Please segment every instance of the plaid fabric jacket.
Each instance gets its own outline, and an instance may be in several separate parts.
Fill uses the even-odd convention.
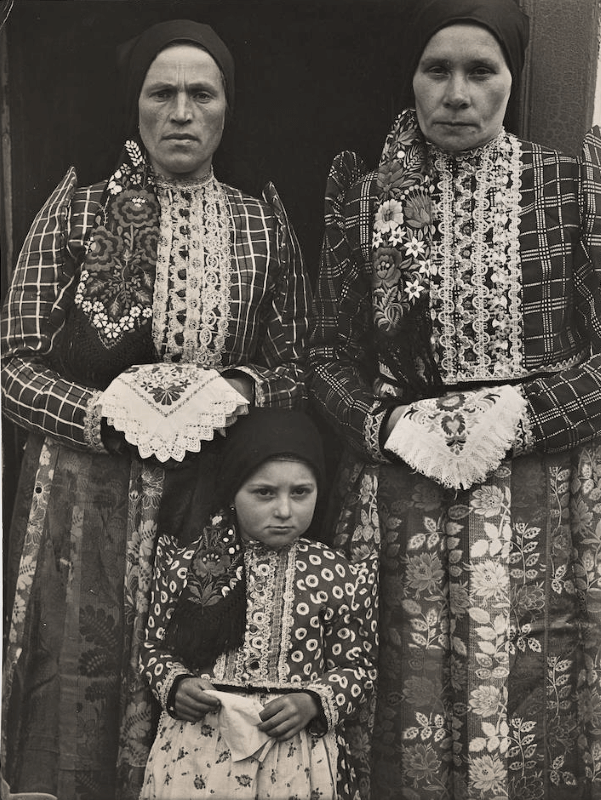
[[[26,428],[48,434],[74,447],[103,449],[93,443],[87,411],[95,390],[66,380],[49,367],[49,358],[74,297],[87,238],[106,183],[78,189],[76,171],[71,168],[38,214],[25,241],[5,303],[2,325],[4,411],[11,420]],[[229,324],[222,370],[235,368],[245,372],[254,380],[257,405],[293,406],[305,396],[303,361],[313,310],[310,286],[304,270],[300,248],[274,186],[266,186],[263,202],[224,185],[232,216],[233,256]]]
[[[521,299],[524,361],[520,377],[523,391],[528,401],[528,425],[535,448],[549,452],[561,451],[601,435],[601,132],[596,127],[585,138],[582,159],[573,159],[529,142],[522,142],[521,211],[519,241],[522,269]],[[388,461],[381,448],[380,430],[386,414],[371,388],[379,366],[373,331],[371,287],[371,239],[376,200],[376,172],[368,172],[355,153],[345,152],[336,158],[329,175],[325,199],[326,225],[316,302],[317,322],[310,346],[310,391],[329,421],[353,447],[375,461]]]

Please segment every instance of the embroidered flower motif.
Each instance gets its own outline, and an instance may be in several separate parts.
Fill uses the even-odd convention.
[[[407,559],[407,584],[419,593],[427,591],[434,591],[437,584],[443,579],[444,575],[439,557],[428,553],[423,553]]]
[[[421,706],[426,706],[431,702],[432,698],[439,696],[441,689],[439,681],[434,682],[426,676],[412,676],[405,681],[403,685],[403,694],[410,705]]]
[[[471,773],[475,788],[485,791],[500,791],[502,787],[505,776],[505,765],[499,758],[486,755],[485,756],[474,758],[471,765]]]
[[[504,569],[503,565],[488,559],[482,563],[475,565],[472,570],[472,591],[476,596],[488,599],[506,594],[509,584],[509,579]]]
[[[404,167],[403,162],[404,152],[402,149],[399,154],[401,160],[392,159],[387,163],[378,171],[377,182],[379,188],[386,193],[391,191],[402,178]]]
[[[429,782],[432,776],[437,772],[439,763],[438,759],[431,747],[421,744],[417,744],[405,750],[403,756],[403,764],[406,774],[417,781],[422,780]]]
[[[491,685],[478,687],[470,693],[469,705],[476,714],[482,717],[489,717],[496,714],[500,703],[500,692],[498,688]]]
[[[381,247],[374,262],[374,268],[378,277],[382,287],[391,287],[395,286],[400,276],[400,268],[402,260],[399,252],[394,248],[387,248]]]
[[[188,576],[187,592],[191,602],[205,606],[212,605],[235,588],[243,576],[242,551],[233,528],[224,528],[225,518],[223,514],[217,514],[211,519],[211,523],[204,528],[201,540],[192,560]]]
[[[427,292],[430,272],[430,242],[433,229],[432,208],[430,193],[430,178],[424,167],[424,152],[415,116],[403,114],[399,117],[387,139],[378,172],[378,185],[381,190],[380,204],[375,216],[372,245],[374,265],[372,285],[374,316],[378,330],[384,335],[391,337],[395,334],[404,312]],[[387,306],[393,307],[391,313]]]
[[[140,249],[147,270],[149,266],[148,262],[153,260],[156,256],[159,237],[160,233],[159,229],[156,225],[155,227],[147,227],[137,233],[136,241]]]
[[[425,191],[417,189],[408,193],[405,204],[405,218],[408,225],[413,228],[422,228],[432,223],[432,204],[430,195]]]
[[[126,150],[132,160],[132,165],[125,162],[113,173],[108,183],[109,198],[104,211],[97,215],[95,227],[88,243],[85,261],[75,295],[75,303],[97,331],[106,345],[116,344],[125,332],[147,324],[152,314],[152,302],[159,230],[157,224],[159,216],[159,205],[154,193],[147,187],[153,183],[149,178],[143,188],[146,165],[143,156],[136,142],[126,142]]]
[[[382,203],[375,216],[375,226],[376,230],[391,232],[398,226],[402,225],[404,221],[403,207],[400,202],[393,200],[389,200]]]
[[[148,192],[141,192],[137,190],[126,189],[121,193],[113,205],[113,211],[116,221],[125,228],[130,226],[139,227],[146,225],[149,219],[157,218],[158,214],[158,203],[152,194]]]
[[[107,269],[117,256],[119,256],[123,250],[120,239],[104,227],[101,226],[95,230],[91,239],[88,245],[88,257],[85,262],[89,270],[94,270],[99,271]],[[86,269],[85,273],[86,278],[89,274]],[[84,277],[84,273],[82,272],[82,280]]]
[[[185,391],[190,385],[190,379],[181,378],[176,382],[163,382],[141,381],[140,388],[150,394],[156,402],[162,405],[171,405],[180,398]]]
[[[213,547],[207,547],[198,551],[194,558],[193,564],[195,569],[199,575],[204,576],[209,575],[216,576],[224,574],[231,564],[231,559],[228,553],[225,553],[220,549]]]
[[[404,248],[406,254],[415,258],[420,255],[424,255],[425,249],[425,244],[422,240],[421,242],[417,237],[413,237],[409,242],[405,243]]]
[[[476,514],[482,515],[486,517],[496,516],[500,514],[505,505],[502,491],[498,487],[490,486],[484,486],[473,491],[470,504]]]
[[[419,297],[421,292],[425,290],[425,286],[417,278],[412,282],[408,282],[405,287],[405,291],[410,301]]]

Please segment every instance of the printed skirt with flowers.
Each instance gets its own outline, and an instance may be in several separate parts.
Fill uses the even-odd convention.
[[[343,463],[339,486],[345,489],[334,543],[356,561],[375,548],[380,554],[380,638],[379,679],[370,758],[362,742],[362,796],[368,797],[368,780],[373,798],[457,800],[598,800],[601,796],[601,441],[552,456],[530,455],[508,460],[484,483],[462,492],[447,490],[402,465],[367,466],[350,459]]]
[[[337,766],[338,750],[335,733],[331,731],[320,737],[303,730],[286,742],[269,741],[254,754],[239,758],[235,757],[220,728],[218,713],[209,713],[200,721],[193,723],[173,719],[165,711],[160,718],[158,733],[147,764],[145,780],[140,800],[258,800],[337,800]],[[278,695],[261,695],[261,705],[275,699]]]
[[[89,454],[68,448],[49,438],[31,436],[28,442],[15,509],[8,560],[9,592],[15,595],[4,657],[2,747],[3,776],[13,792],[41,792],[66,800],[137,800],[158,716],[151,693],[137,668],[147,615],[159,508],[166,475],[160,467],[148,467],[127,457]]]

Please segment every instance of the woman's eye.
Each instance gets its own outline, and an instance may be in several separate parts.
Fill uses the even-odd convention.
[[[491,76],[492,72],[489,68],[485,67],[480,67],[472,70],[472,75],[477,78],[485,78]]]
[[[436,65],[430,67],[427,71],[431,76],[437,77],[446,75],[447,71],[446,68],[440,65]]]

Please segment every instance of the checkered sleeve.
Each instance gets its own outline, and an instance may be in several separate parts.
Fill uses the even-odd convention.
[[[537,448],[547,452],[558,452],[601,436],[601,132],[597,126],[585,137],[581,162],[581,190],[580,195],[582,240],[574,244],[573,303],[590,346],[588,358],[578,366],[561,371],[552,376],[525,383],[522,388],[529,403],[529,414]]]
[[[325,200],[325,229],[316,299],[317,322],[310,342],[309,363],[309,383],[310,393],[327,419],[343,438],[363,454],[375,460],[386,460],[379,447],[379,430],[385,414],[376,410],[380,404],[373,392],[372,388],[377,369],[372,320],[369,242],[371,238],[374,173],[367,174],[364,164],[356,154],[348,151],[337,155],[328,176]]]
[[[275,288],[263,319],[261,340],[257,356],[249,363],[237,367],[237,371],[247,373],[254,380],[256,404],[262,406],[297,407],[304,401],[306,394],[305,364],[308,345],[308,337],[314,314],[312,291],[305,269],[300,245],[282,202],[273,184],[269,182],[263,193],[263,198],[270,208],[275,218],[276,235],[275,240],[276,254],[275,261],[276,267]]]
[[[2,377],[3,411],[7,417],[20,426],[55,437],[71,446],[102,451],[99,428],[92,410],[96,393],[85,386],[68,381],[50,367],[49,357],[65,318],[66,311],[71,301],[70,289],[75,278],[77,244],[70,238],[72,226],[72,203],[77,183],[76,172],[72,167],[53,192],[34,220],[20,254],[11,285],[5,301],[2,319],[2,342],[3,362]],[[88,212],[86,203],[82,203],[77,229],[85,228]]]

